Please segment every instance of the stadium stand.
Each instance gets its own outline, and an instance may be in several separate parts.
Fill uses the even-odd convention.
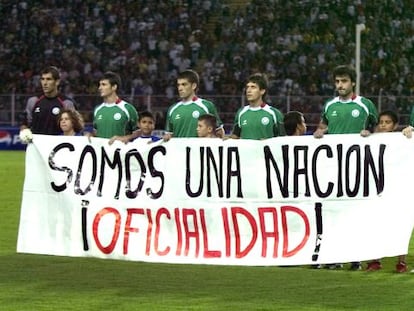
[[[198,70],[203,81],[199,95],[227,95],[218,102],[221,112],[230,115],[224,120],[231,123],[231,115],[240,104],[239,98],[243,90],[243,81],[251,72],[262,71],[268,73],[271,83],[270,94],[276,98],[291,96],[289,108],[307,113],[318,112],[322,104],[321,99],[334,93],[329,71],[339,63],[355,63],[355,25],[362,22],[367,26],[362,35],[361,92],[368,97],[382,96],[384,108],[395,107],[402,114],[410,113],[414,97],[414,76],[412,68],[414,61],[414,22],[411,15],[414,10],[414,2],[407,0],[390,1],[294,0],[255,0],[249,1],[201,0],[183,1],[161,0],[109,2],[101,1],[53,0],[46,1],[1,1],[0,35],[3,39],[0,45],[0,95],[16,93],[22,107],[25,97],[36,92],[38,85],[38,73],[45,65],[52,64],[61,67],[64,92],[75,97],[85,111],[92,111],[97,99],[86,95],[96,95],[98,76],[108,69],[119,72],[123,78],[125,92],[139,98],[134,104],[141,106],[146,95],[158,95],[156,106],[162,109],[167,107],[175,95],[175,79],[177,72],[191,66]],[[1,101],[0,105],[8,105]]]

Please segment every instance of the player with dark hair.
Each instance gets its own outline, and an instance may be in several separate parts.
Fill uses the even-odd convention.
[[[231,138],[253,139],[260,140],[284,135],[283,118],[283,114],[276,108],[271,106],[264,101],[267,89],[267,80],[264,74],[256,73],[249,77],[245,87],[246,97],[249,103],[249,104],[239,109],[236,114],[232,131]]]
[[[96,107],[94,111],[94,118],[93,122],[94,132],[94,136],[105,138],[118,139],[114,137],[122,136],[127,138],[124,139],[128,141],[132,138],[132,134],[137,128],[138,113],[134,106],[120,98],[117,93],[121,88],[121,79],[119,75],[108,70],[102,77],[99,82],[99,90],[100,94],[103,99],[103,103]]]
[[[172,137],[197,137],[197,127],[199,116],[210,113],[215,116],[219,127],[217,131],[224,131],[222,128],[222,122],[218,114],[216,106],[210,101],[197,97],[196,93],[200,84],[199,75],[194,71],[189,69],[179,73],[177,80],[177,87],[180,99],[178,103],[174,104],[168,109],[166,117],[166,133],[164,136],[164,140],[168,140]]]
[[[372,101],[364,97],[358,95],[354,93],[355,81],[356,74],[354,69],[348,66],[342,65],[334,68],[333,75],[335,85],[338,96],[327,101],[324,106],[322,113],[321,120],[317,129],[314,133],[315,138],[321,138],[325,133],[334,134],[344,134],[359,133],[363,136],[368,136],[374,129],[377,123],[378,117],[378,113],[376,108]]]
[[[60,75],[58,68],[54,66],[45,67],[41,72],[41,76],[40,80],[43,94],[38,96],[34,96],[28,99],[25,111],[26,113],[26,119],[23,125],[21,126],[21,130],[28,128],[35,134],[58,135],[61,133],[57,120],[60,112],[64,109],[75,109],[75,104],[73,100],[66,96],[59,93]]]
[[[372,101],[364,97],[358,95],[354,93],[354,89],[356,82],[356,74],[354,69],[345,65],[340,65],[333,69],[333,78],[338,96],[326,102],[323,109],[320,122],[318,127],[314,133],[314,138],[322,138],[325,133],[332,134],[346,134],[359,133],[364,138],[374,131],[378,118],[378,112]],[[351,262],[350,270],[360,270],[362,267],[360,262]],[[334,263],[325,266],[330,269],[335,269],[343,265]]]

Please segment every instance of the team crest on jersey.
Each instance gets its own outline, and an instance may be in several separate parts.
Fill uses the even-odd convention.
[[[359,117],[360,113],[361,112],[357,109],[353,109],[355,110],[352,110],[351,115],[355,118]]]
[[[193,118],[198,119],[200,115],[200,112],[198,111],[193,111],[192,116]]]
[[[34,111],[34,113],[40,113],[40,107],[36,107]]]
[[[270,122],[269,118],[267,117],[263,117],[261,120],[262,125],[268,125]]]
[[[116,120],[120,120],[121,118],[121,114],[119,113],[115,113],[113,117],[115,121]]]
[[[60,111],[60,108],[56,107],[55,106],[52,110],[52,114],[54,115],[58,115]]]

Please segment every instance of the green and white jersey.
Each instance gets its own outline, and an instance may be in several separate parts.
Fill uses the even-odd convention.
[[[343,134],[360,133],[360,130],[372,128],[377,124],[378,118],[378,113],[376,108],[373,103],[369,99],[359,96],[354,95],[351,99],[344,101],[337,97],[326,102],[322,114],[322,120],[328,127],[328,134]]]
[[[103,138],[110,138],[114,136],[122,136],[130,134],[137,129],[137,125],[138,115],[137,111],[134,106],[128,103],[123,100],[119,99],[116,103],[103,103],[96,107],[94,111],[94,117],[93,126],[96,131],[96,136]]]
[[[185,102],[181,101],[171,106],[168,110],[166,120],[166,131],[173,133],[173,137],[197,137],[197,130],[198,118],[202,115],[207,114],[211,114],[216,117],[218,126],[222,126],[222,122],[217,112],[215,105],[211,102],[207,100],[195,97],[190,101]]]
[[[284,135],[283,124],[283,115],[279,110],[267,104],[264,104],[258,107],[252,107],[247,105],[239,109],[236,114],[232,133],[242,139],[251,139],[260,140]]]

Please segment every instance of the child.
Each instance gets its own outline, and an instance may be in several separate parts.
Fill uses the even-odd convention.
[[[376,128],[376,132],[379,133],[394,132],[398,127],[398,121],[399,123],[398,115],[393,111],[387,110],[379,113],[379,120]],[[406,255],[398,255],[398,261],[396,265],[396,272],[401,273],[407,272]],[[376,259],[369,262],[367,266],[367,271],[373,271],[380,270],[382,267],[380,259]]]
[[[198,119],[197,129],[197,133],[198,137],[203,138],[216,138],[217,136],[216,137],[217,120],[215,116],[211,114],[203,114],[205,115],[201,115]]]
[[[307,129],[306,123],[304,118],[303,113],[296,111],[291,111],[287,113],[286,113],[284,117],[284,124],[286,135],[291,136],[298,136],[303,135],[306,133]]]
[[[160,140],[160,137],[159,137],[152,135],[153,130],[154,132],[155,126],[155,118],[153,114],[148,111],[144,111],[139,113],[138,126],[141,132],[141,136],[137,137],[134,141],[137,141],[148,140],[148,143],[154,142]]]
[[[62,135],[69,136],[81,136],[84,128],[84,122],[82,117],[80,113],[77,111],[73,109],[65,109],[60,112],[60,113],[58,117],[58,125],[62,131]]]
[[[395,112],[390,110],[382,111],[379,115],[379,120],[376,128],[376,132],[391,132],[395,131],[398,127],[398,116]]]

